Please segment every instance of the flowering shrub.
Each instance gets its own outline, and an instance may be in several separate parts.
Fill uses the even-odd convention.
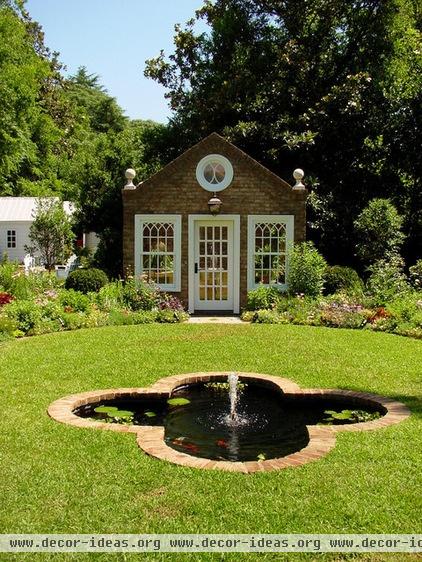
[[[159,293],[159,299],[158,306],[159,310],[164,311],[166,310],[180,312],[184,311],[184,307],[179,298],[173,295],[166,293]]]
[[[145,279],[135,280],[134,278],[130,278],[124,283],[122,298],[124,305],[129,309],[134,311],[145,310],[152,310],[157,309],[160,301],[160,292],[157,286],[144,280]]]
[[[403,270],[404,266],[403,258],[396,254],[391,254],[388,258],[379,260],[369,267],[370,276],[367,282],[367,287],[368,293],[372,298],[373,306],[382,306],[393,300],[399,295],[403,295],[410,290]]]
[[[321,324],[330,327],[355,329],[362,328],[367,322],[367,316],[368,316],[363,307],[357,304],[352,304],[337,302],[323,302],[321,305],[321,314],[320,318]]]
[[[385,307],[381,306],[373,307],[371,299],[353,297],[340,294],[318,299],[297,295],[293,297],[283,296],[278,300],[274,309],[268,310],[245,311],[242,315],[242,320],[257,323],[287,323],[338,328],[361,329],[365,327],[378,331],[382,331],[419,338],[422,338],[422,296],[420,291],[399,296]]]
[[[411,284],[414,288],[418,290],[422,290],[422,259],[418,259],[420,260],[417,260],[416,264],[410,267],[409,270],[409,279]]]
[[[14,297],[10,294],[6,292],[0,292],[0,306],[2,306],[6,304],[8,304],[14,300]]]

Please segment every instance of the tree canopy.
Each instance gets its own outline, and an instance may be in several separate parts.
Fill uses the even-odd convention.
[[[115,99],[105,90],[100,77],[82,65],[73,76],[65,77],[57,54],[46,48],[42,28],[26,13],[24,0],[0,0],[0,195],[54,195],[76,202],[79,228],[94,230],[100,235],[99,264],[114,276],[121,272],[121,188],[124,168],[135,167],[140,181],[212,131],[218,132],[287,180],[295,167],[304,168],[310,193],[308,200],[308,235],[331,263],[357,265],[354,222],[373,198],[389,199],[403,219],[403,252],[409,266],[418,259],[422,245],[422,160],[420,155],[422,110],[422,11],[418,0],[207,0],[186,25],[175,26],[174,51],[167,58],[164,52],[146,62],[145,74],[165,87],[173,115],[168,125],[128,119]]]
[[[175,50],[167,59],[164,52],[147,62],[145,74],[164,86],[174,114],[171,125],[174,131],[184,131],[189,143],[213,131],[219,132],[284,177],[289,177],[295,166],[303,167],[307,173],[307,183],[311,190],[309,201],[310,234],[331,261],[343,263],[353,260],[353,220],[373,197],[390,197],[404,216],[408,243],[405,250],[410,259],[415,258],[416,246],[422,244],[421,156],[421,84],[422,80],[421,17],[419,2],[410,0],[209,0],[184,27],[176,25]],[[196,32],[196,22],[203,19],[209,26],[209,32]]]

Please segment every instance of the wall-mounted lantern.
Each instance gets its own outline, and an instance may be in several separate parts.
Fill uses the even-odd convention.
[[[217,196],[215,192],[214,195],[210,200],[209,198],[208,205],[209,211],[212,215],[216,215],[220,212],[222,204],[222,202]]]

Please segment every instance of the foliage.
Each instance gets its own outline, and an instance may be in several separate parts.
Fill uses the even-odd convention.
[[[324,278],[324,294],[329,295],[334,294],[341,291],[347,293],[356,294],[363,293],[363,283],[356,271],[349,267],[335,265],[337,266],[327,266]]]
[[[37,203],[36,214],[30,227],[29,238],[34,247],[41,255],[41,259],[47,270],[51,271],[56,263],[62,263],[71,255],[71,244],[74,237],[69,219],[64,210],[62,202],[55,199],[39,199]]]
[[[288,323],[315,326],[324,326],[332,328],[360,329],[365,328],[377,331],[383,331],[416,338],[422,338],[422,294],[418,292],[408,292],[390,301],[386,307],[375,305],[373,297],[366,297],[362,296],[358,298],[354,295],[346,295],[341,293],[328,297],[316,299],[308,297],[298,296],[294,297],[284,296],[277,303],[275,309],[269,310],[246,311],[241,315],[244,321],[263,324],[284,324]]]
[[[265,310],[258,310],[253,313],[251,320],[253,323],[264,324],[275,324],[288,323],[277,311],[273,310],[263,309]]]
[[[415,289],[422,290],[422,259],[418,259],[420,260],[417,260],[416,264],[410,267],[409,270],[409,279],[411,284]]]
[[[393,254],[384,259],[380,259],[368,268],[370,275],[367,282],[367,289],[373,300],[373,304],[377,306],[381,306],[392,300],[397,296],[405,293],[409,289],[404,271],[404,263],[402,258],[397,254]]]
[[[159,291],[156,285],[149,283],[142,279],[136,279],[131,277],[126,280],[123,289],[123,302],[127,308],[134,311],[143,310],[152,310],[157,309],[160,301]]]
[[[19,267],[17,263],[12,262],[5,260],[0,263],[0,286],[4,291],[12,292],[12,288],[14,284],[14,280],[19,273]]]
[[[208,0],[185,26],[176,25],[173,52],[166,58],[164,51],[147,62],[145,74],[165,88],[173,114],[167,143],[177,147],[176,155],[205,135],[216,131],[282,176],[288,178],[300,162],[307,173],[307,184],[312,190],[309,207],[310,234],[329,261],[351,263],[354,248],[353,221],[372,198],[384,196],[391,199],[403,215],[407,244],[405,248],[406,257],[415,261],[414,251],[422,244],[422,197],[419,148],[421,144],[421,105],[422,58],[420,52],[420,12],[415,1],[399,0],[352,2],[345,0],[256,0]]]
[[[252,290],[248,292],[247,297],[247,302],[246,306],[247,310],[252,310],[273,309],[280,297],[280,292],[277,288],[273,287],[267,287],[262,285],[257,288]]]
[[[142,288],[143,301],[138,297],[136,301],[136,310],[130,310],[124,300],[125,284],[121,281],[108,283],[97,292],[90,292],[86,294],[76,290],[63,288],[63,282],[50,273],[33,273],[26,276],[17,265],[6,262],[0,266],[0,278],[9,287],[10,292],[0,291],[0,308],[1,338],[39,335],[59,331],[98,327],[108,325],[133,325],[155,323],[176,323],[185,321],[190,317],[184,310],[179,300],[154,288],[154,310],[150,309],[152,303],[146,299]],[[142,302],[148,309],[142,309]]]
[[[422,292],[409,292],[397,297],[387,304],[386,309],[387,316],[389,316],[400,322],[416,322],[418,318],[420,323],[422,319]]]
[[[280,299],[276,307],[277,312],[279,312],[285,321],[296,324],[319,325],[319,314],[318,300],[316,300],[311,297],[306,297],[302,295],[293,296],[286,296]]]
[[[166,309],[168,310],[159,310],[157,313],[156,320],[161,323],[177,323],[185,321],[190,317],[186,312],[177,310],[172,310]]]
[[[0,341],[16,336],[17,324],[14,320],[4,315],[0,315]]]
[[[28,332],[41,322],[42,314],[41,308],[31,301],[21,300],[23,301],[14,301],[4,307],[4,312],[6,316],[16,322],[17,329],[24,333]]]
[[[316,297],[321,294],[323,288],[326,265],[325,260],[315,247],[312,242],[303,242],[305,243],[295,244],[289,253],[288,289],[290,294],[302,294]]]
[[[385,259],[387,255],[397,252],[404,240],[404,236],[401,230],[402,224],[402,219],[395,208],[388,199],[373,199],[369,203],[358,216],[354,223],[355,230],[358,242],[356,246],[356,250],[358,255],[365,264],[372,264],[381,259]]]
[[[65,286],[68,289],[74,289],[75,291],[79,291],[83,293],[93,292],[97,292],[108,283],[108,278],[104,271],[96,268],[89,269],[77,269],[71,272],[66,279]]]
[[[343,410],[338,412],[331,410],[327,410],[323,412],[329,416],[324,419],[323,423],[330,425],[337,422],[343,423],[344,422],[354,423],[372,421],[380,418],[381,414],[378,412],[367,412],[363,410]]]
[[[110,311],[114,309],[121,308],[124,306],[124,301],[123,297],[124,289],[123,281],[119,280],[119,281],[110,282],[105,285],[101,287],[96,295],[95,301],[98,306],[103,310]]]
[[[59,190],[56,173],[60,154],[65,155],[67,137],[72,128],[72,117],[68,107],[60,92],[61,77],[59,72],[60,66],[55,56],[44,46],[41,30],[23,9],[15,9],[1,1],[0,6],[0,194],[7,195],[43,195]]]
[[[83,292],[72,289],[68,289],[66,290],[62,290],[59,295],[59,301],[65,312],[87,312],[91,306],[90,300]]]

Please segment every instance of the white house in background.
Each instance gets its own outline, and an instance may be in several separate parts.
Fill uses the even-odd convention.
[[[36,214],[38,198],[32,197],[0,197],[0,259],[6,254],[9,260],[23,263],[24,257],[28,253],[24,248],[32,245],[29,238],[30,227]],[[75,209],[74,205],[68,201],[64,201],[63,206],[64,210],[68,216],[72,215]]]
[[[29,235],[30,227],[34,219],[37,209],[37,203],[40,198],[30,197],[0,197],[0,260],[6,254],[9,260],[23,263],[24,259],[27,254],[25,247],[31,246]],[[87,247],[93,254],[96,251],[99,240],[97,236],[93,231],[82,235],[81,239],[77,241],[77,246]],[[69,217],[75,212],[75,207],[73,203],[69,201],[64,201],[63,206],[65,212]],[[38,257],[36,252],[34,257]]]

